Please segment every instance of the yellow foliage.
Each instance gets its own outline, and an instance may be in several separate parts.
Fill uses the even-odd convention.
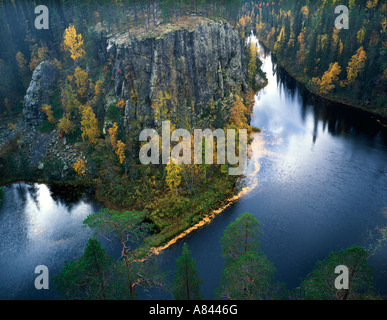
[[[349,84],[353,83],[356,79],[360,71],[364,68],[367,57],[366,52],[365,52],[363,47],[360,47],[357,51],[357,53],[353,56],[352,57],[348,65],[347,70],[347,80],[348,84]]]
[[[44,45],[43,44],[40,48],[37,43],[31,48],[31,58],[29,66],[31,71],[34,71],[39,64],[45,60],[49,59],[48,58],[48,50],[46,46]]]
[[[44,104],[41,109],[43,111],[44,111],[47,116],[48,121],[52,124],[55,124],[57,122],[57,118],[56,120],[53,114],[53,112],[50,105]]]
[[[87,169],[85,161],[81,158],[77,158],[79,159],[75,162],[73,167],[75,171],[78,175],[83,175],[85,174]]]
[[[69,52],[70,50],[71,57],[74,61],[78,60],[80,58],[85,54],[85,50],[83,48],[83,42],[82,35],[77,33],[74,25],[70,25],[65,31],[64,36],[64,46]]]
[[[94,88],[95,94],[95,96],[97,96],[102,92],[103,94],[104,90],[102,87],[104,83],[104,81],[102,80],[98,80],[96,84],[95,85],[95,90]]]
[[[117,147],[115,152],[119,158],[120,165],[121,164],[124,162],[125,158],[125,150],[126,144],[124,143],[120,140],[118,140],[117,143]]]
[[[20,51],[16,54],[16,58],[18,66],[21,72],[23,73],[27,71],[27,61],[26,61],[24,56]]]
[[[69,118],[70,118],[70,114],[66,114],[66,116],[59,120],[58,127],[60,131],[61,132],[65,134],[70,134],[75,131],[75,127],[74,125]]]
[[[9,122],[8,127],[13,130],[18,130],[18,128],[15,124],[11,123],[10,124]]]
[[[96,143],[97,140],[100,135],[99,129],[98,126],[98,121],[92,109],[89,105],[87,105],[81,108],[82,118],[81,123],[82,137],[83,141],[87,140],[91,143]]]
[[[74,74],[75,80],[77,86],[78,92],[81,96],[85,95],[88,89],[89,83],[88,73],[79,67],[77,67]]]
[[[335,86],[338,81],[338,76],[341,72],[341,68],[338,64],[337,62],[330,64],[329,68],[324,74],[321,79],[317,78],[313,78],[312,81],[314,84],[319,86],[319,88],[320,92],[326,94],[333,90]]]
[[[121,109],[123,109],[126,105],[125,101],[126,100],[122,99],[118,102],[117,106]]]
[[[236,95],[235,94],[234,105],[231,109],[231,115],[229,120],[230,124],[235,125],[237,129],[247,129],[248,125],[246,115],[248,113],[248,109],[243,103],[240,97]]]
[[[171,191],[176,191],[176,195],[178,192],[178,187],[180,186],[181,182],[181,178],[182,166],[174,163],[170,157],[168,165],[166,167],[166,176],[165,180],[168,188]]]
[[[112,127],[108,129],[109,136],[110,138],[110,142],[114,150],[116,148],[117,144],[117,132],[118,128],[117,123],[114,123]]]

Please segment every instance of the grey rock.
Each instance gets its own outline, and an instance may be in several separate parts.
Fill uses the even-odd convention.
[[[49,62],[45,61],[40,63],[34,72],[28,89],[25,96],[24,101],[23,113],[26,126],[34,127],[39,125],[45,120],[46,116],[41,109],[42,105],[49,103],[49,99],[54,89],[55,82],[58,75],[58,71],[56,67]]]
[[[117,101],[124,99],[126,102],[124,122],[128,131],[134,130],[140,127],[151,127],[159,124],[155,120],[155,109],[151,107],[161,94],[173,96],[166,104],[173,121],[183,128],[187,121],[194,123],[198,115],[204,114],[211,100],[215,102],[221,101],[227,93],[233,93],[240,88],[247,89],[243,53],[243,42],[238,33],[232,26],[225,22],[206,21],[199,24],[191,30],[185,29],[171,30],[160,36],[153,36],[138,38],[129,33],[106,36],[101,35],[94,38],[105,42],[104,56],[101,62],[106,61],[105,55],[112,60],[113,66],[114,87],[112,89]],[[100,52],[101,43],[96,43],[96,50]],[[133,102],[133,93],[135,94],[137,103]]]

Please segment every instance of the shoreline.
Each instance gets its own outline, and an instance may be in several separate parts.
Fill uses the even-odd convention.
[[[285,71],[307,90],[318,98],[327,100],[328,101],[342,105],[342,107],[352,108],[362,112],[365,112],[369,117],[374,118],[377,123],[383,127],[387,129],[387,116],[377,112],[371,110],[361,105],[356,104],[353,102],[347,100],[343,100],[337,97],[330,95],[323,95],[317,92],[306,83],[301,77],[294,73],[289,66],[284,63],[274,52],[267,43],[267,41],[261,39],[257,34],[253,32],[253,35],[263,44],[266,49],[270,51],[272,55],[275,59],[275,63],[281,67]]]
[[[159,255],[163,251],[176,243],[195,231],[209,224],[218,216],[224,211],[239,201],[242,197],[246,195],[256,187],[258,186],[258,180],[254,179],[249,185],[244,187],[232,197],[226,200],[227,203],[222,207],[215,210],[208,214],[200,221],[193,226],[182,232],[170,240],[166,244],[159,246],[150,248],[149,253],[151,255]],[[251,156],[249,160],[256,160],[252,163],[255,165],[253,171],[248,175],[254,178],[256,178],[261,168],[259,163],[260,155],[265,155],[269,152],[264,148],[265,143],[262,133],[252,133],[253,141],[249,144],[248,149],[248,154]],[[245,179],[249,176],[243,175],[240,179]],[[257,154],[252,154],[257,151]]]

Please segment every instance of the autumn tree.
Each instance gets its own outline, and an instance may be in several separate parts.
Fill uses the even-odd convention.
[[[79,67],[78,66],[75,70],[74,76],[75,78],[75,82],[78,90],[78,94],[81,96],[83,96],[87,93],[89,85],[89,80],[88,73]]]
[[[317,78],[313,78],[312,81],[314,84],[318,86],[320,92],[324,94],[326,94],[330,92],[336,87],[336,83],[337,83],[339,79],[338,76],[341,72],[341,68],[338,64],[337,62],[330,64],[329,68],[324,74],[321,79]]]
[[[87,104],[87,105],[83,107],[81,111],[82,115],[81,125],[82,137],[83,141],[87,141],[93,144],[96,143],[97,140],[100,135],[100,131],[98,125],[98,121],[92,108]]]
[[[250,45],[249,49],[250,59],[248,65],[248,77],[250,85],[254,88],[256,84],[255,82],[257,82],[255,80],[257,72],[257,57],[258,49],[255,43],[253,41]]]
[[[30,70],[33,72],[40,63],[48,59],[48,49],[46,45],[44,44],[43,43],[40,47],[38,46],[40,45],[36,44],[31,47],[31,57],[29,65]]]
[[[120,164],[123,164],[125,160],[126,156],[125,157],[125,152],[126,144],[124,143],[120,140],[118,140],[116,145],[116,149],[115,152],[119,159]]]
[[[117,105],[119,109],[123,109],[126,105],[126,103],[124,99],[121,99],[118,103]]]
[[[53,124],[57,123],[57,119],[55,118],[52,110],[51,105],[44,104],[41,109],[44,111],[47,117],[47,120],[52,124]]]
[[[75,162],[73,167],[76,173],[81,176],[85,174],[87,169],[86,164],[83,158],[79,157],[77,161]]]
[[[275,44],[274,49],[277,53],[281,53],[282,52],[284,48],[286,43],[285,42],[286,38],[285,29],[286,28],[282,27],[280,33],[277,38],[277,40]]]
[[[74,25],[71,25],[65,30],[64,35],[64,41],[63,43],[66,50],[70,52],[71,58],[75,61],[79,59],[85,54],[85,50],[83,48],[84,40],[83,42],[82,35],[77,33]]]
[[[349,62],[347,69],[347,84],[352,84],[356,79],[360,71],[364,68],[367,57],[366,52],[365,52],[363,47],[360,47],[357,51],[357,53],[353,56]]]
[[[109,136],[109,140],[111,145],[113,149],[116,149],[117,145],[117,136],[118,126],[116,122],[114,122],[112,128],[111,126],[108,130]]]
[[[168,190],[172,192],[175,191],[177,196],[178,194],[178,188],[180,187],[181,183],[181,178],[182,166],[174,163],[171,157],[165,169],[166,171],[165,183],[166,182]]]
[[[234,100],[234,104],[232,108],[231,109],[229,123],[233,125],[238,129],[245,129],[248,127],[247,118],[246,116],[248,112],[247,108],[244,104],[241,98],[237,95],[235,95]]]
[[[64,134],[68,135],[73,133],[75,130],[75,126],[71,120],[70,119],[70,115],[69,113],[65,113],[67,114],[62,118],[59,120],[58,127],[61,133]]]

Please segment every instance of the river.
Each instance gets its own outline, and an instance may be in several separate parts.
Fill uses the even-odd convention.
[[[245,178],[246,188],[244,194],[237,203],[220,214],[208,225],[191,234],[187,238],[168,248],[158,256],[161,269],[173,272],[175,268],[174,259],[180,255],[183,243],[187,242],[203,280],[202,291],[204,299],[214,299],[214,290],[218,287],[224,263],[221,253],[220,240],[226,227],[242,213],[251,212],[261,224],[261,249],[276,266],[276,280],[284,282],[289,290],[296,287],[305,275],[313,270],[317,261],[326,258],[331,251],[347,248],[355,244],[364,246],[375,245],[382,234],[378,231],[387,226],[387,132],[367,113],[321,99],[310,93],[274,62],[271,53],[259,44],[261,58],[268,80],[268,85],[257,94],[252,124],[262,129],[262,133],[255,135]],[[0,299],[57,299],[55,290],[36,290],[33,285],[35,277],[34,267],[43,263],[48,267],[52,276],[64,266],[64,261],[77,258],[82,254],[87,240],[94,232],[82,225],[83,219],[100,207],[87,193],[77,192],[70,197],[59,189],[43,185],[21,183],[5,187],[5,198],[0,211]],[[387,244],[369,260],[375,268],[375,286],[379,293],[387,296]],[[150,291],[139,294],[142,299],[152,298],[167,299],[172,298],[168,293]],[[113,256],[119,256],[119,248],[102,239],[104,245]]]

